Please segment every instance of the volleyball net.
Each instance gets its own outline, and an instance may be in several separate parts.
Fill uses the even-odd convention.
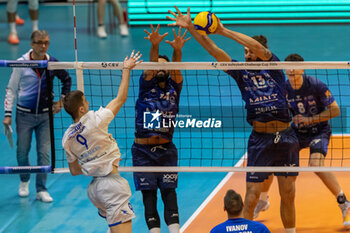
[[[129,89],[127,101],[109,126],[109,132],[115,137],[121,152],[120,171],[171,171],[186,172],[275,171],[350,171],[350,130],[348,112],[350,105],[350,66],[348,62],[206,62],[159,63],[145,62],[136,66],[131,72]],[[223,70],[268,70],[305,69],[305,74],[315,77],[326,84],[340,107],[341,111],[340,115],[330,120],[332,132],[324,167],[308,167],[309,153],[308,149],[301,151],[300,162],[300,167],[247,167],[246,163],[248,138],[253,128],[246,122],[246,109],[236,82],[232,77],[226,74]],[[160,122],[161,118],[152,121],[152,112],[144,113],[144,127],[171,127],[175,127],[173,141],[178,150],[178,167],[133,167],[131,149],[134,141],[135,125],[135,106],[139,93],[139,80],[143,70],[181,70],[183,77],[183,85],[180,97],[179,111],[174,122],[166,121]],[[98,110],[100,106],[106,106],[117,94],[121,78],[123,62],[47,62],[47,70],[66,69],[72,77],[72,90],[82,90],[90,104],[90,110]],[[68,172],[68,166],[62,146],[62,138],[66,129],[72,124],[72,118],[64,110],[52,116],[51,142],[52,146],[52,172],[57,173]],[[61,84],[58,79],[53,79],[53,92],[60,96]],[[264,85],[273,85],[267,78]],[[250,101],[264,101],[259,99]]]

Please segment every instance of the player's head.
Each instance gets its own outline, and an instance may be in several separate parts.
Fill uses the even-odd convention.
[[[31,46],[33,50],[33,54],[34,52],[36,56],[40,57],[44,57],[48,49],[50,42],[50,40],[48,32],[44,30],[37,30],[33,32],[31,36]]]
[[[296,76],[299,77],[300,77],[304,74],[304,70],[302,69],[286,69],[285,71],[287,76],[290,81],[293,81]],[[296,54],[291,54],[286,57],[285,60],[285,61],[298,62],[302,62],[304,61],[303,57],[298,54],[294,53]]]
[[[227,211],[228,216],[229,218],[233,217],[237,217],[241,215],[243,208],[243,202],[240,194],[236,193],[234,190],[230,189],[226,192],[226,194],[224,198],[224,210]]]
[[[70,92],[65,96],[64,101],[64,108],[68,114],[70,114],[74,121],[75,120],[79,120],[82,115],[86,114],[89,110],[89,103],[86,99],[83,92],[79,90],[75,90],[75,91]]]
[[[168,80],[169,76],[169,71],[165,70],[158,70],[156,74],[155,73],[155,77],[159,85],[163,88],[164,88]],[[162,63],[170,61],[168,57],[165,55],[159,55],[158,58],[158,62]]]
[[[262,61],[258,56],[251,51],[248,47],[244,47],[245,60],[248,62],[253,61]],[[261,35],[256,35],[251,38],[255,39],[257,41],[266,48],[268,48],[267,44],[267,40],[265,36]]]

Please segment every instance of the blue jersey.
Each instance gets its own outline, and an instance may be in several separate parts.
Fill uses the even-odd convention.
[[[335,100],[327,86],[322,82],[316,78],[304,75],[303,78],[303,83],[301,87],[297,90],[293,89],[288,79],[286,82],[287,86],[287,97],[290,108],[293,116],[300,114],[306,117],[310,117],[320,113],[324,111],[328,105],[332,104]],[[300,133],[308,133],[315,134],[321,131],[325,127],[329,127],[329,121],[322,122],[297,128],[293,122],[292,127]]]
[[[229,70],[225,72],[234,78],[241,92],[242,98],[245,102],[245,107],[247,110],[247,122],[252,125],[252,121],[267,122],[275,120],[286,122],[290,122],[291,118],[286,97],[285,77],[282,70]],[[271,60],[274,61],[280,61],[273,53]]]
[[[136,105],[136,117],[135,138],[147,138],[153,136],[160,136],[171,141],[173,136],[174,128],[172,122],[174,121],[179,110],[179,100],[182,87],[182,83],[177,83],[170,78],[168,80],[166,87],[162,90],[158,85],[157,81],[154,77],[150,81],[146,81],[141,74],[139,85],[139,96]]]
[[[232,219],[229,219],[226,221],[214,227],[210,232],[211,233],[226,233],[230,232],[235,233],[270,233],[269,229],[263,224],[262,223],[242,218],[236,218]]]

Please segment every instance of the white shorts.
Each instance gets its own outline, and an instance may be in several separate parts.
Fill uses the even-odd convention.
[[[96,208],[98,208],[99,215],[107,220],[109,227],[115,226],[128,221],[135,217],[133,209],[129,201],[131,196],[131,192],[130,187],[127,181],[118,174],[112,174],[102,177],[94,177],[90,183],[87,190],[89,198]]]

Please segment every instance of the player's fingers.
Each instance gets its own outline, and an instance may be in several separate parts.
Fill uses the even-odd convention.
[[[168,34],[168,32],[164,33],[161,37],[163,38],[167,36]]]
[[[176,18],[173,18],[169,16],[166,16],[166,18],[172,21],[176,21]]]
[[[144,61],[142,60],[139,61],[135,63],[138,64],[139,64]]]
[[[136,60],[139,60],[142,56],[142,55],[141,53],[140,55],[138,51],[138,56],[137,55]]]
[[[174,35],[175,39],[177,36],[177,35],[174,28],[173,27],[172,31]]]
[[[168,10],[168,14],[169,13],[175,17],[175,19],[177,15],[172,11],[170,10]],[[168,15],[167,17],[169,17]]]
[[[157,33],[159,30],[160,24],[158,24],[156,30]]]
[[[134,50],[133,50],[130,56],[130,57],[134,57]]]
[[[181,31],[182,27],[180,26],[179,25],[178,36],[181,36]]]
[[[177,10],[178,15],[182,15],[182,14],[178,8],[179,7],[175,6],[176,12]]]
[[[150,35],[152,33],[148,32],[145,28],[144,31],[147,35]]]
[[[150,24],[151,29],[152,33],[154,32],[154,28],[152,24]]]
[[[186,42],[192,38],[193,37],[190,37],[186,39],[183,41]]]
[[[182,38],[184,38],[188,31],[187,28],[182,36]]]
[[[168,24],[168,26],[177,26],[176,23],[171,23],[173,24]]]
[[[140,52],[139,50],[135,55],[135,57],[139,56]]]
[[[126,56],[126,59],[125,57],[124,61],[128,60],[128,56]]]

